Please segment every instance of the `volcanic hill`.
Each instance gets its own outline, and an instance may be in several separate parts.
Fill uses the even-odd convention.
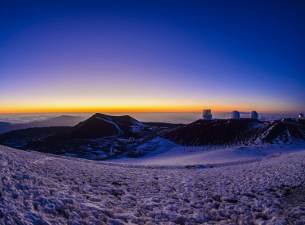
[[[275,144],[277,143],[282,144],[305,143],[305,120],[299,120],[287,119],[271,121],[261,121],[253,119],[219,119],[217,120],[198,120],[185,126],[171,130],[163,134],[163,137],[172,141],[179,145],[190,146],[218,146],[225,147],[237,145],[249,145],[253,144],[256,145],[266,143]]]
[[[113,116],[97,113],[95,115],[73,127],[63,132],[54,135],[47,138],[46,140],[55,140],[78,139],[87,139],[103,137],[110,136],[118,135],[127,134],[131,133],[132,126],[146,126],[135,119],[127,115],[121,116]]]

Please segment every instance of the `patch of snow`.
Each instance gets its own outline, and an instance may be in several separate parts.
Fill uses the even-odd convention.
[[[135,124],[134,125],[142,127],[146,127],[148,126],[140,122],[133,120],[131,121]]]
[[[106,122],[113,124],[118,130],[119,131],[119,135],[124,133],[119,127],[117,124],[110,120],[107,120],[100,117],[96,117],[97,119],[104,120]]]

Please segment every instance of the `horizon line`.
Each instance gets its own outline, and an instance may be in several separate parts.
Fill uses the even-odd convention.
[[[202,113],[203,109],[201,110],[192,110],[186,111],[188,110],[183,111],[179,110],[173,111],[143,111],[136,111],[132,110],[128,111],[110,111],[106,110],[86,111],[27,111],[19,112],[21,111],[4,112],[0,112],[0,115],[9,114],[53,114],[76,113]],[[294,111],[278,111],[274,110],[276,111],[256,111],[259,113],[264,113],[269,114],[267,113],[286,114],[293,114],[291,113],[300,114]],[[212,110],[211,108],[212,113],[230,113],[234,110],[222,111],[224,110]],[[235,111],[239,111],[241,113],[250,113],[255,110],[252,110],[248,111],[244,110],[237,110]]]

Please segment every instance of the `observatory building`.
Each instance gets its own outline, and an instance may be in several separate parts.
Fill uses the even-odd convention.
[[[252,111],[250,115],[251,120],[252,119],[256,119],[257,121],[258,117],[258,113],[256,111]]]
[[[237,111],[233,111],[232,114],[232,119],[240,119],[240,113]]]
[[[211,110],[209,109],[205,109],[207,110],[203,110],[203,120],[211,120],[212,118]]]
[[[132,131],[133,133],[137,133],[141,132],[141,127],[139,126],[132,126]]]
[[[299,119],[305,119],[304,114],[302,113],[299,114]]]

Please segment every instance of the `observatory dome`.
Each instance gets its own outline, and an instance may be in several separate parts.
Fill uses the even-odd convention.
[[[232,114],[232,119],[239,119],[240,117],[240,113],[237,111],[233,111]]]
[[[305,118],[303,113],[300,113],[299,116],[299,118],[304,119]]]
[[[212,118],[211,110],[209,109],[205,109],[207,110],[203,110],[203,119],[206,120],[211,120]]]
[[[250,117],[252,119],[258,119],[258,113],[256,111],[252,111]]]

